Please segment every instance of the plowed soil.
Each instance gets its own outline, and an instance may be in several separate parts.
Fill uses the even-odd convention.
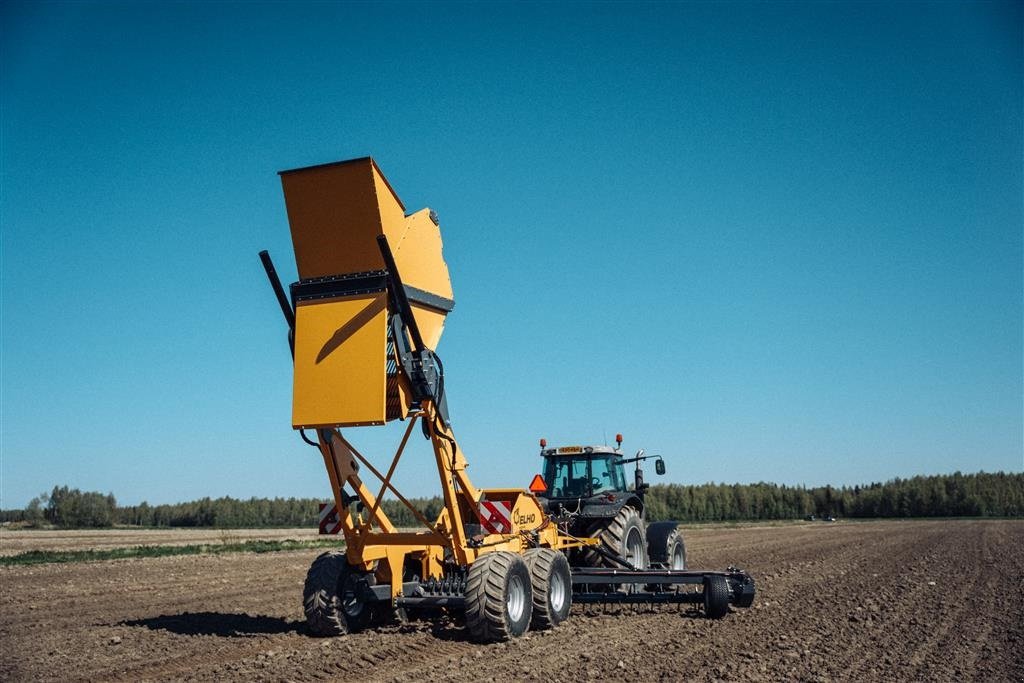
[[[636,680],[837,680],[1024,681],[1024,521],[938,521],[932,522],[821,523],[781,527],[701,528],[687,532],[690,565],[718,569],[734,563],[753,573],[759,587],[755,607],[709,622],[688,607],[606,608],[574,606],[570,619],[554,631],[533,633],[508,643],[481,646],[468,641],[460,627],[447,621],[394,625],[342,638],[318,639],[305,635],[299,598],[306,569],[318,551],[158,558],[61,565],[0,567],[0,680],[380,680],[384,681],[495,680],[569,681],[626,678]]]
[[[196,544],[212,544],[239,543],[251,540],[315,540],[319,537],[317,528],[273,529],[207,529],[185,528],[164,529],[68,530],[12,530],[0,527],[0,556],[6,556],[34,550],[61,551],[99,550],[143,545],[150,546],[180,546]]]

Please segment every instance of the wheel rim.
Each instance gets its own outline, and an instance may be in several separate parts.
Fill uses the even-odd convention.
[[[549,577],[549,603],[553,612],[559,613],[564,606],[566,597],[566,588],[563,576],[560,573],[556,572]]]
[[[356,617],[360,615],[363,609],[363,601],[358,595],[355,588],[355,581],[353,577],[348,577],[345,583],[344,589],[341,596],[341,608],[346,615],[352,617]]]
[[[525,607],[525,589],[521,577],[517,576],[512,576],[509,581],[506,602],[506,607],[510,621],[517,622],[522,618]]]
[[[625,545],[626,560],[635,568],[644,568],[644,541],[643,536],[639,529],[634,527],[629,530]]]
[[[672,554],[670,568],[674,570],[680,570],[685,569],[685,555],[682,546],[677,543],[673,548],[673,552]]]

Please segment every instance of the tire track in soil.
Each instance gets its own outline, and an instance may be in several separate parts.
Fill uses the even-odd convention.
[[[908,655],[897,652],[899,642],[912,642],[905,632],[908,626],[907,609],[913,610],[928,597],[928,580],[934,575],[926,559],[933,556],[941,541],[938,535],[924,530],[911,544],[887,540],[879,550],[888,560],[884,566],[868,565],[872,571],[859,573],[857,580],[844,589],[854,598],[842,601],[842,609],[836,610],[841,618],[845,612],[846,622],[839,621],[835,626],[846,634],[842,641],[855,641],[859,638],[868,640],[870,647],[850,648],[840,651],[829,663],[828,672],[835,676],[847,675],[880,676],[884,670],[893,675],[901,666],[901,661]]]
[[[946,537],[939,551],[928,558],[934,564],[952,556],[959,560],[942,573],[937,585],[950,586],[955,592],[932,587],[926,599],[913,602],[917,608],[917,624],[927,624],[926,635],[912,641],[909,663],[924,672],[924,676],[932,680],[963,680],[967,678],[987,679],[996,673],[989,661],[994,656],[1004,656],[1004,648],[998,643],[992,643],[998,629],[1011,637],[1016,629],[1018,646],[1015,650],[1019,662],[1021,655],[1020,645],[1021,615],[1018,611],[1016,625],[1007,621],[1000,609],[1000,603],[1011,597],[1003,594],[995,567],[996,559],[991,547],[1001,547],[1014,541],[1003,526],[992,525],[980,528],[977,533],[961,538],[962,547],[953,549],[951,539]],[[1018,565],[1018,581],[1024,581]],[[1019,537],[1015,540],[1019,547],[1024,538]]]

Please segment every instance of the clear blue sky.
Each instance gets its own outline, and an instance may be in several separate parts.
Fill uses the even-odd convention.
[[[409,209],[431,206],[440,216],[457,302],[441,346],[454,425],[479,486],[525,486],[540,466],[535,441],[599,443],[621,430],[627,446],[665,454],[667,480],[851,484],[927,472],[1022,470],[1022,5],[1015,2],[521,5],[9,2],[1,6],[2,448],[0,507],[17,507],[56,484],[115,493],[122,502],[172,502],[205,496],[330,496],[321,461],[290,429],[290,369],[283,322],[255,254],[268,247],[288,282],[296,273],[277,170],[373,154]],[[409,495],[432,495],[438,487],[426,441],[418,440],[399,479]],[[363,430],[350,435],[381,463],[394,429]]]

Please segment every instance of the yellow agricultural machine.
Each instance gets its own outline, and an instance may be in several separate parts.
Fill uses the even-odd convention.
[[[530,629],[551,629],[568,617],[572,601],[701,603],[708,617],[723,617],[732,605],[748,607],[754,598],[753,579],[735,567],[719,572],[647,567],[595,537],[577,536],[531,490],[475,488],[448,416],[443,366],[435,350],[454,302],[436,214],[428,208],[409,213],[371,157],[280,172],[299,278],[287,296],[266,250],[260,256],[288,325],[294,368],[292,424],[306,442],[318,448],[326,467],[345,540],[345,550],[323,553],[310,567],[304,588],[304,609],[311,634],[338,635],[364,628],[380,617],[438,608],[463,618],[471,638],[486,642],[518,636]],[[432,446],[445,506],[436,519],[428,519],[392,484],[393,476],[417,424]],[[389,465],[378,469],[340,430],[382,424],[394,420],[408,422]],[[389,493],[410,509],[425,529],[412,532],[397,529],[382,509],[382,498]],[[602,557],[601,566],[570,566],[569,557]],[[372,491],[366,472],[377,481]]]

